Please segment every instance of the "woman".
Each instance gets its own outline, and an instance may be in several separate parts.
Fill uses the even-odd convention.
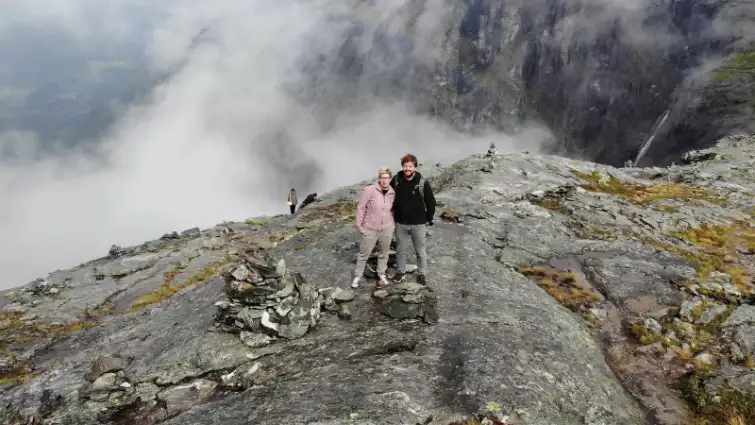
[[[385,274],[387,266],[390,245],[394,231],[395,225],[392,210],[395,194],[394,190],[390,185],[392,175],[390,170],[382,167],[378,172],[378,179],[376,184],[365,187],[360,197],[357,209],[356,222],[355,226],[362,236],[353,280],[351,285],[353,289],[358,287],[368,259],[376,243],[378,244],[379,250],[377,267],[378,279],[377,287],[383,287],[389,284]]]

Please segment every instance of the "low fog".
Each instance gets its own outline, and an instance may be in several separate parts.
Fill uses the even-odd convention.
[[[6,127],[0,131],[0,258],[0,289],[19,285],[59,268],[66,268],[106,254],[110,244],[129,245],[158,237],[164,233],[196,226],[208,227],[224,220],[240,220],[257,215],[285,213],[287,190],[294,186],[300,194],[325,191],[372,177],[378,166],[399,167],[399,157],[410,150],[426,163],[445,162],[484,150],[494,140],[500,149],[532,149],[547,136],[544,130],[531,129],[516,138],[481,131],[475,136],[461,134],[431,118],[414,114],[412,107],[394,98],[383,98],[364,92],[341,107],[319,103],[328,93],[303,97],[301,87],[307,79],[303,58],[336,53],[354,20],[364,20],[366,31],[373,31],[404,7],[405,1],[380,2],[379,6],[353,1],[230,1],[211,6],[172,1],[155,6],[139,2],[72,1],[5,2],[0,24],[0,45],[7,46],[24,36],[23,28],[43,28],[66,35],[64,47],[88,54],[139,40],[141,52],[125,59],[143,62],[156,83],[139,102],[117,109],[118,117],[95,143],[62,145],[53,140],[42,140],[37,132]],[[443,1],[428,1],[427,13],[432,17],[420,22],[415,41],[426,55],[432,48],[435,15]],[[25,57],[27,67],[46,52],[30,50]],[[14,69],[0,70],[6,85]]]

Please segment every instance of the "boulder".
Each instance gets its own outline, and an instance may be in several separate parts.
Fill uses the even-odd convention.
[[[93,391],[109,391],[118,388],[117,382],[118,376],[114,373],[105,373],[96,379],[92,384],[90,388]]]
[[[179,239],[180,237],[178,233],[179,232],[174,231],[162,235],[160,239],[163,240],[170,240]]]
[[[718,156],[714,151],[706,150],[696,150],[687,152],[682,156],[682,161],[686,164],[691,164],[699,162],[708,161],[716,159]]]
[[[259,333],[244,331],[243,330],[240,334],[241,341],[246,345],[252,348],[259,348],[268,345],[274,341],[274,339],[268,335],[263,333]]]
[[[727,311],[727,306],[725,305],[715,303],[711,303],[707,307],[696,321],[697,324],[707,325],[715,320]]]
[[[93,363],[89,372],[87,373],[86,378],[88,381],[93,382],[104,373],[117,371],[125,369],[129,363],[124,359],[118,356],[108,355],[101,355]]]
[[[436,309],[437,299],[427,287],[413,282],[406,281],[396,285],[390,286],[375,292],[372,297],[379,311],[387,316],[396,319],[421,319],[427,323],[436,323],[438,320],[438,314]]]
[[[355,292],[351,289],[347,289],[337,288],[331,295],[332,299],[337,302],[340,303],[352,301],[355,297]]]
[[[181,385],[177,385],[166,389],[157,394],[157,398],[165,404],[168,416],[173,416],[192,407],[197,404],[205,401],[213,395],[218,384],[213,381],[205,379],[199,379],[190,383]]]
[[[127,250],[117,245],[113,244],[110,248],[108,252],[108,256],[112,258],[117,258],[127,254]]]
[[[181,232],[180,236],[184,238],[195,238],[200,236],[201,232],[199,228],[195,227],[193,228],[187,229]]]
[[[748,358],[755,358],[755,306],[749,305],[740,305],[722,325],[724,334],[728,340],[730,345],[730,350],[735,360],[742,361]]]

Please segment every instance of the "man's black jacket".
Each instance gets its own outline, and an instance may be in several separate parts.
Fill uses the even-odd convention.
[[[406,180],[403,172],[399,172],[391,181],[391,185],[394,189],[396,193],[394,204],[394,217],[396,222],[400,224],[411,225],[416,225],[425,224],[432,221],[434,216],[436,203],[432,190],[428,181],[421,176],[417,171],[411,180]],[[421,189],[418,186],[420,179],[424,182]]]

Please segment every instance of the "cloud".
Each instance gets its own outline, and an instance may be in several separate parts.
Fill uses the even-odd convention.
[[[110,0],[106,2],[95,0],[5,0],[3,4],[4,13],[0,20],[0,37],[21,28],[54,28],[89,46],[103,46],[110,42],[136,38],[141,39],[142,30],[152,23],[159,20],[172,9],[183,2],[179,0],[168,0],[157,2],[142,0]]]
[[[308,79],[305,58],[337,58],[350,31],[361,27],[360,56],[376,52],[371,46],[386,34],[396,35],[391,41],[403,46],[401,26],[414,25],[404,20],[405,1],[374,2],[324,0],[283,2],[269,0],[224,2],[211,5],[168,1],[154,10],[145,2],[116,2],[111,9],[89,0],[51,2],[46,10],[40,2],[16,3],[16,21],[27,25],[57,22],[81,44],[98,37],[97,44],[146,28],[143,48],[154,72],[167,75],[141,103],[129,107],[98,143],[51,151],[31,133],[8,132],[0,136],[0,232],[3,236],[0,246],[0,288],[19,285],[56,268],[68,267],[105,254],[111,244],[134,245],[167,232],[197,226],[206,227],[227,219],[237,220],[261,214],[285,213],[287,189],[294,186],[300,194],[325,191],[372,177],[379,165],[397,166],[399,156],[412,150],[426,163],[448,162],[471,152],[482,152],[493,139],[501,150],[526,147],[532,151],[548,134],[536,131],[529,137],[515,139],[483,130],[476,136],[465,135],[429,117],[420,116],[399,96],[382,96],[372,90],[356,90],[347,105],[339,103],[343,93],[334,93],[340,81],[325,86]],[[440,15],[432,0],[413,12],[417,29],[407,44],[428,46],[438,29],[431,21]],[[393,57],[371,56],[371,66],[389,70],[388,74],[368,73],[357,78],[357,87],[370,86],[374,79],[391,79]],[[149,12],[161,18],[159,26],[146,25]],[[307,86],[318,96],[301,96]],[[432,56],[412,59],[429,64]],[[426,54],[410,49],[396,54]],[[0,33],[10,25],[0,21]]]

